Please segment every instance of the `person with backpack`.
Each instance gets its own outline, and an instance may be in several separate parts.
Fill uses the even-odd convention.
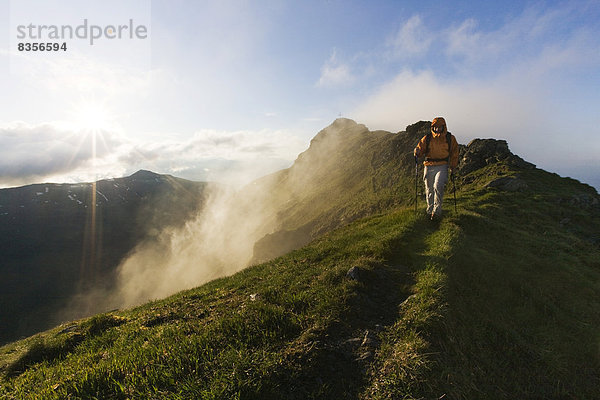
[[[441,218],[442,212],[442,202],[444,193],[444,189],[448,179],[448,174],[454,174],[458,164],[459,150],[458,144],[455,137],[448,131],[445,119],[441,117],[433,118],[431,125],[431,129],[419,142],[414,150],[414,154],[416,158],[424,156],[424,180],[426,193],[427,207],[427,215],[432,221]]]

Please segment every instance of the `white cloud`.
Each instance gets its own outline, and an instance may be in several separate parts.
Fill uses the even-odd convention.
[[[565,32],[561,31],[564,21],[570,19],[575,11],[570,5],[546,10],[530,8],[494,30],[487,30],[476,20],[471,18],[464,21],[440,32],[445,53],[455,64],[456,68],[471,71],[478,69],[488,69],[499,70],[533,62],[543,52],[562,52],[562,49],[575,47],[573,42],[584,43],[587,39],[592,47],[597,47],[598,40],[592,32],[586,32],[585,27],[577,27]],[[592,51],[584,57],[580,57],[584,54],[579,52],[579,57],[572,57],[569,62],[582,62],[589,57],[598,58]]]
[[[466,144],[474,138],[491,138],[507,140],[512,151],[543,169],[579,179],[599,188],[600,166],[597,161],[600,150],[597,127],[590,127],[587,119],[571,119],[562,109],[557,109],[552,100],[547,98],[548,88],[544,86],[544,80],[532,81],[528,75],[517,81],[513,75],[499,76],[492,80],[464,80],[444,81],[429,71],[417,73],[404,71],[382,87],[355,110],[352,116],[372,129],[383,129],[391,131],[403,130],[406,126],[420,120],[430,120],[437,116],[445,116],[451,132],[457,136],[459,143]],[[572,147],[580,142],[582,146]]]
[[[434,39],[434,36],[429,28],[425,27],[420,16],[418,15],[414,15],[403,24],[398,31],[388,42],[388,46],[391,46],[395,57],[408,57],[425,53],[430,47]]]
[[[351,72],[349,65],[342,63],[338,60],[337,52],[334,50],[330,58],[326,62],[321,69],[321,75],[319,81],[317,82],[317,86],[322,87],[326,87],[341,86],[349,84],[353,82],[355,78]]]
[[[65,129],[64,124],[54,123],[48,123],[33,125],[22,122],[14,122],[0,127],[0,186],[19,184],[60,175],[77,173],[82,169],[92,170],[94,166],[99,167],[103,166],[101,160],[106,160],[123,145],[123,141],[115,135],[109,132],[102,132],[95,135],[89,132]]]
[[[14,122],[0,126],[0,187],[14,186],[27,183],[46,181],[61,182],[91,181],[96,179],[122,176],[140,169],[148,169],[161,173],[172,173],[189,179],[221,181],[227,180],[231,183],[240,183],[289,166],[299,152],[305,149],[306,143],[291,132],[282,130],[234,131],[200,130],[190,138],[182,141],[166,140],[155,142],[134,142],[113,132],[104,131],[96,134],[75,129],[71,125],[61,122],[54,122],[34,125],[23,122]]]
[[[366,100],[353,114],[359,120],[370,126],[395,131],[402,129],[407,125],[420,120],[430,120],[439,115],[446,117],[451,131],[455,131],[458,137],[464,140],[478,136],[489,137],[504,137],[512,131],[511,127],[519,120],[520,130],[529,125],[528,120],[536,113],[537,103],[525,92],[516,91],[510,87],[506,87],[500,82],[476,81],[442,81],[430,71],[415,73],[407,70],[396,76],[394,80],[380,87],[377,93]]]
[[[197,132],[190,139],[183,141],[169,141],[140,144],[122,157],[123,161],[138,168],[152,169],[161,172],[173,172],[182,177],[197,180],[224,181],[235,184],[245,183],[250,180],[289,166],[299,153],[305,149],[307,144],[292,132],[283,130],[237,131],[224,131],[204,129]]]
[[[181,142],[172,141],[159,143],[150,143],[142,146],[146,149],[155,153],[171,153],[174,157],[207,158],[219,158],[231,160],[252,159],[259,157],[281,157],[290,158],[295,156],[299,147],[303,145],[300,140],[287,131],[272,131],[268,130],[254,131],[223,131],[208,129],[198,131],[188,140]]]
[[[356,107],[351,116],[373,128],[397,131],[419,120],[429,120],[440,115],[446,117],[451,130],[463,144],[476,137],[490,137],[506,139],[514,152],[545,169],[565,174],[575,171],[588,171],[579,176],[589,181],[589,176],[600,174],[600,165],[589,160],[596,160],[600,145],[598,128],[585,123],[593,109],[589,104],[597,103],[598,95],[589,85],[600,77],[600,38],[592,27],[571,23],[582,14],[570,7],[545,10],[527,10],[494,30],[486,31],[475,19],[468,19],[448,28],[430,34],[439,37],[444,51],[440,53],[439,62],[444,68],[417,69],[405,67],[393,77],[380,85]],[[564,145],[568,143],[587,143],[577,150]],[[560,23],[566,19],[571,19],[569,26]],[[413,25],[417,25],[418,19],[413,17]]]
[[[446,53],[450,55],[456,55],[465,57],[482,54],[483,46],[481,42],[481,34],[475,31],[477,24],[476,20],[470,19],[464,21],[458,26],[448,30],[448,34],[446,37],[447,42]]]

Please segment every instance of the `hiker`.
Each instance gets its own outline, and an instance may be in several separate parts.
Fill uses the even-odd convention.
[[[441,116],[433,119],[431,126],[431,132],[427,133],[419,142],[417,146],[414,150],[415,157],[425,157],[424,162],[424,180],[426,192],[427,208],[427,216],[432,220],[441,218],[442,212],[442,203],[445,185],[448,179],[448,173],[453,174],[458,164],[459,149],[456,139],[447,129],[446,121]]]

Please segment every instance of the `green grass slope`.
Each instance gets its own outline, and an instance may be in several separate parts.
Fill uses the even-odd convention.
[[[314,399],[492,399],[591,399],[600,398],[600,251],[597,234],[600,223],[595,191],[586,185],[532,168],[521,169],[502,160],[470,173],[462,179],[458,213],[452,211],[450,195],[446,204],[447,216],[436,225],[415,214],[412,208],[399,205],[341,227],[288,254],[192,290],[130,310],[117,311],[74,322],[0,348],[0,399],[85,399]],[[514,191],[484,187],[499,176],[518,179],[521,189]]]

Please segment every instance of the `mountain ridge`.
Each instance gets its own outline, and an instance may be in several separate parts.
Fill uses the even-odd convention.
[[[414,159],[411,148],[430,130],[430,121],[420,121],[397,133],[382,131],[371,131],[364,125],[347,118],[339,118],[322,130],[311,140],[309,148],[300,154],[291,167],[258,180],[268,180],[266,187],[284,187],[283,191],[292,194],[282,199],[282,203],[301,198],[308,206],[301,211],[287,210],[291,214],[298,213],[305,217],[314,213],[310,208],[323,209],[313,204],[323,193],[316,191],[309,200],[305,192],[300,195],[294,194],[294,187],[300,187],[306,192],[308,187],[322,185],[326,187],[325,180],[333,180],[332,186],[342,188],[353,195],[346,196],[342,203],[329,202],[334,209],[318,216],[311,222],[304,222],[300,225],[288,216],[279,219],[278,225],[256,242],[252,262],[257,263],[285,253],[304,244],[324,233],[364,216],[395,206],[414,202],[414,187],[408,185],[398,186],[394,177],[399,171],[406,175],[414,174]],[[458,172],[459,184],[469,184],[471,178],[461,178],[474,171],[495,163],[504,162],[507,167],[526,170],[535,169],[535,165],[510,152],[506,140],[476,138],[465,145],[459,145],[460,157]],[[510,188],[516,190],[525,189],[521,180],[507,172],[492,178],[486,183],[501,189]],[[347,182],[343,185],[339,183],[332,169],[352,171],[339,174]],[[345,154],[346,158],[327,157],[327,154],[337,151]],[[593,187],[586,185],[592,196],[598,194]],[[302,176],[302,183],[292,182],[295,176]],[[369,184],[359,181],[363,176],[368,176]],[[363,163],[354,162],[353,157],[363,159]],[[354,208],[347,204],[361,200]],[[342,198],[343,194],[337,192],[336,197]],[[422,186],[419,196],[423,196]],[[306,168],[312,172],[306,173]]]
[[[600,359],[597,353],[597,331],[600,326],[600,249],[597,237],[600,215],[597,192],[590,186],[539,169],[511,154],[501,141],[480,141],[461,147],[462,174],[458,178],[458,212],[446,201],[444,218],[437,226],[414,214],[414,159],[410,150],[429,126],[423,120],[396,134],[378,131],[374,135],[348,120],[326,127],[301,158],[302,168],[315,171],[297,176],[294,167],[264,178],[243,194],[251,200],[272,196],[277,206],[264,213],[270,219],[256,232],[299,232],[310,242],[295,250],[227,277],[130,310],[119,310],[69,323],[28,339],[0,348],[0,396],[15,398],[113,397],[254,398],[351,398],[374,399],[411,398],[596,398],[599,394]],[[338,134],[356,141],[338,146]],[[268,186],[282,189],[269,195],[259,192]],[[489,144],[489,153],[473,148]],[[333,158],[345,146],[346,154]],[[322,161],[316,154],[331,157]]]

